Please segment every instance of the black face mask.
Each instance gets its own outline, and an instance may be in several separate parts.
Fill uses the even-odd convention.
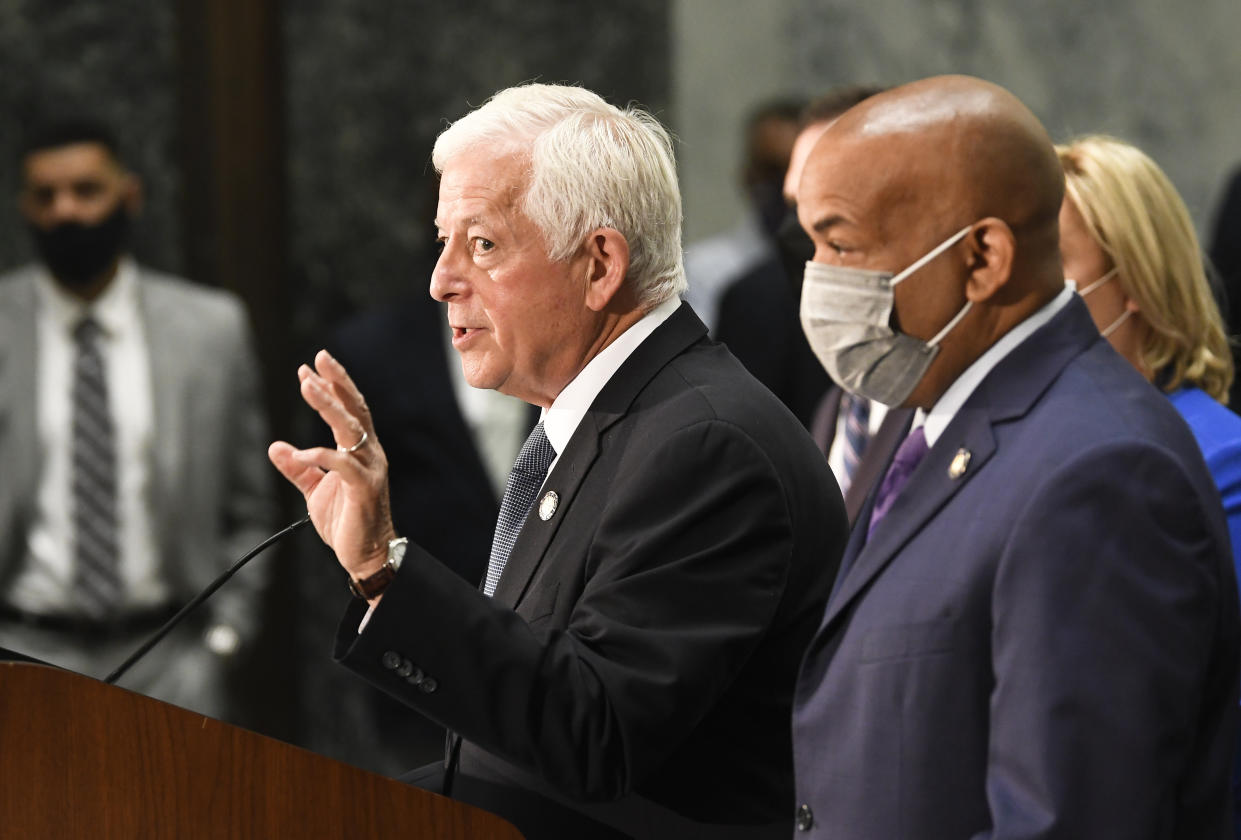
[[[785,213],[786,206],[782,191],[784,178],[780,177],[760,180],[751,184],[749,188],[750,201],[757,214],[763,231],[769,237],[776,237]]]
[[[787,209],[784,217],[776,233],[776,242],[779,258],[796,300],[800,300],[802,283],[805,270],[805,263],[814,257],[814,243],[799,223],[795,205]]]
[[[38,252],[53,275],[66,287],[79,288],[89,284],[103,275],[122,252],[127,243],[129,230],[129,213],[122,202],[112,213],[97,224],[87,225],[76,222],[64,222],[47,231],[29,225]]]

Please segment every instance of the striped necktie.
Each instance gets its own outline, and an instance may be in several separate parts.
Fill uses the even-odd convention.
[[[545,433],[543,423],[541,422],[534,427],[521,450],[508,479],[495,531],[483,591],[486,596],[492,596],[538,491],[556,454]]]
[[[844,429],[843,448],[841,454],[845,472],[845,479],[842,483],[841,490],[842,494],[848,491],[870,438],[869,430],[870,402],[867,398],[847,393],[842,398],[845,425]]]
[[[100,346],[101,329],[97,322],[87,316],[74,329],[76,351],[72,387],[72,459],[71,494],[75,565],[72,586],[72,598],[83,613],[94,618],[104,618],[115,611],[122,598],[117,531],[117,464],[114,426],[109,409],[108,389]]]

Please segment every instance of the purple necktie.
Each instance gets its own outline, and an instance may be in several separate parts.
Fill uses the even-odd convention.
[[[872,511],[867,535],[869,539],[882,518],[888,513],[920,462],[929,450],[923,426],[919,426],[907,436],[898,449],[880,485]]]

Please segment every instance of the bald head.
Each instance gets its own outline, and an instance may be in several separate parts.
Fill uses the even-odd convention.
[[[942,76],[917,81],[868,98],[836,121],[820,142],[851,145],[863,158],[873,154],[884,163],[878,172],[862,163],[868,174],[881,180],[886,202],[915,214],[945,214],[963,224],[988,216],[1002,219],[1012,228],[1022,246],[1017,271],[1051,275],[1041,280],[1057,290],[1061,284],[1055,241],[1058,214],[1064,191],[1064,177],[1049,135],[1034,114],[1007,90],[983,80],[964,76]]]
[[[963,369],[1010,329],[1042,306],[1064,287],[1058,252],[1058,216],[1065,182],[1052,142],[1036,117],[1014,96],[996,85],[971,77],[945,76],[918,81],[872,96],[842,115],[823,132],[807,159],[799,187],[800,220],[816,244],[815,260],[897,273],[958,231],[968,228],[970,233],[895,289],[895,327],[924,341],[938,333],[968,302],[974,307],[943,342],[941,352],[914,404],[929,406]]]

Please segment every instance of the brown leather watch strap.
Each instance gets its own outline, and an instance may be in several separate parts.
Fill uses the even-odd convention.
[[[390,562],[387,562],[375,573],[361,580],[349,579],[348,583],[350,592],[357,598],[368,600],[377,596],[382,593],[395,577],[396,571]]]
[[[350,577],[348,583],[350,592],[357,598],[369,600],[381,594],[394,579],[403,559],[408,540],[404,538],[396,538],[389,541],[388,546],[387,560],[377,572],[361,580],[357,580]]]

